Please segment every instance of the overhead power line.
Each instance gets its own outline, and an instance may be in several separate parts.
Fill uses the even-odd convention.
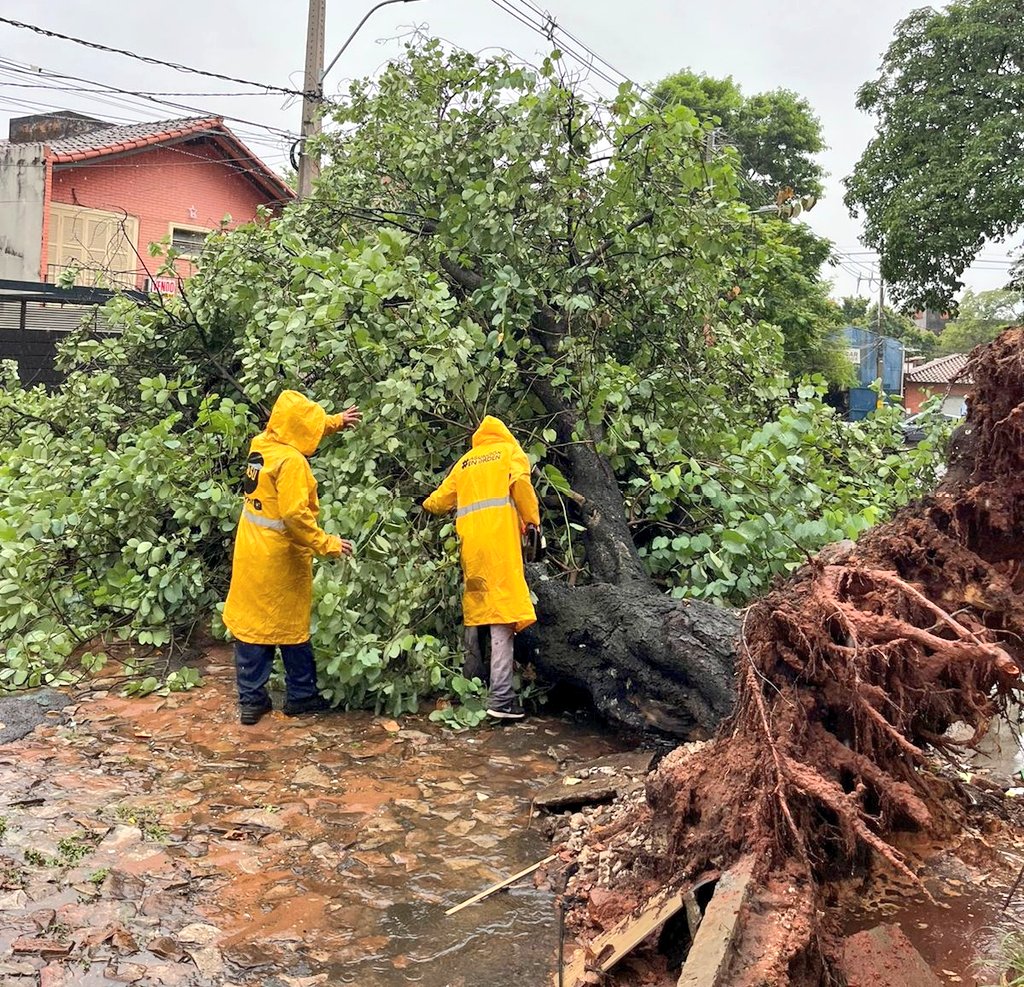
[[[268,93],[264,90],[234,91],[227,92],[223,91],[200,92],[192,91],[149,91],[141,90],[133,94],[142,97],[196,97],[201,98],[218,97],[239,97],[269,95],[279,95],[276,93]],[[80,92],[84,93],[102,91],[89,87],[78,87],[58,86],[41,83],[5,83],[10,88],[39,89],[58,89],[69,92]],[[34,71],[27,68],[26,72]],[[40,72],[44,77],[46,73]]]
[[[302,90],[269,84],[209,71],[178,63],[147,56],[124,49],[115,48],[95,42],[60,33],[43,27],[0,16],[0,22],[16,28],[30,31],[45,37],[62,40],[95,50],[130,58],[149,64],[171,68],[177,71],[258,88],[270,92],[293,96],[307,96]]]
[[[119,87],[94,79],[41,68],[31,68],[8,59],[0,58],[0,66],[4,66],[8,72],[22,78],[27,77],[79,82],[99,88],[80,92],[81,98],[105,102],[103,96],[110,95],[121,96],[147,103],[204,116],[219,116],[227,120],[266,131],[283,140],[292,140],[294,135],[285,130],[233,115],[211,110],[207,108],[171,101],[140,92]],[[122,101],[121,105],[138,110],[137,106]],[[65,86],[54,86],[53,88],[68,91]],[[47,88],[42,84],[37,84],[41,88]]]

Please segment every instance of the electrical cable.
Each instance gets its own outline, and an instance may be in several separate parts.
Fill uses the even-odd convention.
[[[8,59],[0,59],[0,65],[6,66],[9,72],[18,73],[23,76],[43,74],[48,78],[85,83],[101,87],[103,91],[91,97],[99,101],[104,94],[112,94],[141,99],[146,102],[169,107],[179,111],[183,110],[203,116],[215,115],[247,126],[265,130],[284,140],[291,140],[295,136],[291,132],[243,118],[191,105],[143,95],[134,91],[115,86],[92,79],[51,70],[34,71]]]
[[[0,16],[0,23],[19,29],[27,30],[48,38],[62,40],[105,53],[116,54],[150,64],[171,68],[177,71],[263,89],[268,92],[273,92],[293,96],[316,98],[315,94],[293,89],[209,71],[144,55],[124,49],[120,49],[68,35],[35,25],[5,17]]]

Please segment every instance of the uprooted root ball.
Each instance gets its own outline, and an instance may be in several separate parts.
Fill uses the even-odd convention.
[[[755,854],[765,887],[797,865],[814,889],[834,875],[880,863],[917,880],[893,842],[896,832],[911,830],[940,834],[961,822],[959,795],[954,786],[931,770],[924,748],[953,745],[943,734],[957,720],[973,726],[975,743],[1020,683],[1024,648],[1024,332],[1017,327],[973,353],[968,369],[975,383],[967,421],[955,435],[949,476],[936,494],[865,535],[859,543],[833,546],[746,612],[737,649],[737,706],[712,743],[700,750],[669,755],[647,782],[647,798],[654,843],[661,850],[646,862],[644,883],[683,883],[712,867],[726,867],[743,854]],[[819,949],[817,930],[810,924],[804,949]]]

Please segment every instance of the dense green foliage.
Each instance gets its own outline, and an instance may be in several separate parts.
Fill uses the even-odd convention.
[[[820,124],[806,100],[784,89],[745,97],[732,78],[718,79],[684,70],[662,80],[653,90],[653,102],[662,108],[685,107],[716,132],[724,131],[724,141],[736,151],[739,197],[754,207],[773,201],[778,191],[790,187],[801,193],[821,194],[823,170],[813,157],[824,149]],[[820,373],[837,386],[849,384],[849,365],[833,334],[842,324],[819,272],[829,257],[830,245],[803,224],[760,223],[758,229],[768,264],[775,264],[775,273],[762,279],[765,301],[764,317],[783,331],[785,369],[794,376]]]
[[[956,318],[946,325],[939,339],[939,354],[968,353],[976,346],[991,341],[1007,326],[1019,324],[1024,314],[1024,297],[1019,291],[1005,290],[994,290],[975,293],[968,289],[959,302]]]
[[[806,279],[788,303],[780,285],[800,263],[800,245],[779,222],[753,220],[736,184],[733,153],[707,156],[704,125],[684,106],[647,118],[627,89],[608,104],[590,104],[558,79],[556,59],[538,73],[429,46],[352,90],[340,136],[324,141],[333,159],[311,200],[236,231],[211,236],[184,296],[142,307],[121,299],[109,306],[120,336],[70,342],[68,384],[56,394],[23,390],[9,377],[0,393],[0,628],[7,643],[0,686],[20,685],[67,673],[64,659],[101,635],[129,637],[164,652],[210,615],[225,592],[244,450],[282,387],[301,389],[333,412],[354,401],[367,413],[360,429],[327,440],[314,458],[325,529],[356,540],[355,558],[316,564],[313,638],[323,685],[337,702],[406,711],[432,688],[473,696],[475,687],[454,673],[459,573],[453,525],[424,518],[414,506],[442,477],[485,412],[507,419],[535,463],[556,570],[587,579],[586,544],[573,499],[572,444],[591,443],[615,472],[637,544],[652,574],[671,593],[740,604],[830,539],[852,536],[912,497],[933,479],[934,447],[927,441],[910,453],[898,448],[893,410],[858,425],[842,424],[822,402],[823,378],[796,387],[784,371],[784,320],[813,317],[818,285]],[[612,161],[595,167],[598,147],[619,148]],[[568,415],[575,424],[568,444],[557,430]]]
[[[703,121],[712,120],[724,131],[725,139],[737,148],[741,164],[743,181],[749,185],[752,201],[758,205],[771,200],[777,191],[788,186],[800,194],[822,194],[824,171],[814,157],[825,149],[820,123],[807,100],[792,91],[781,89],[746,96],[732,78],[719,79],[685,70],[664,78],[653,89],[653,99],[660,107],[686,106]]]
[[[857,106],[876,116],[878,129],[847,182],[846,205],[865,214],[865,241],[881,253],[881,272],[896,301],[906,310],[946,309],[963,287],[961,276],[987,241],[1015,233],[1024,223],[1024,173],[1019,166],[1019,149],[1024,129],[1024,21],[1019,0],[957,0],[941,11],[925,5],[902,21],[882,62],[880,76],[860,89]]]

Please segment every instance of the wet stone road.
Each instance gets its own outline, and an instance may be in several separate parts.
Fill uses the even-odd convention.
[[[527,882],[446,919],[444,909],[547,855],[548,846],[530,823],[531,794],[557,775],[559,761],[587,760],[621,748],[619,742],[576,724],[548,717],[456,736],[417,716],[397,721],[362,713],[288,719],[277,711],[252,728],[237,724],[227,652],[212,655],[205,688],[192,693],[130,701],[100,689],[19,740],[0,746],[0,985],[7,987],[120,984],[303,987],[352,983],[365,987],[414,983],[432,987],[481,987],[493,984],[542,984],[553,966],[558,935],[550,897]]]

